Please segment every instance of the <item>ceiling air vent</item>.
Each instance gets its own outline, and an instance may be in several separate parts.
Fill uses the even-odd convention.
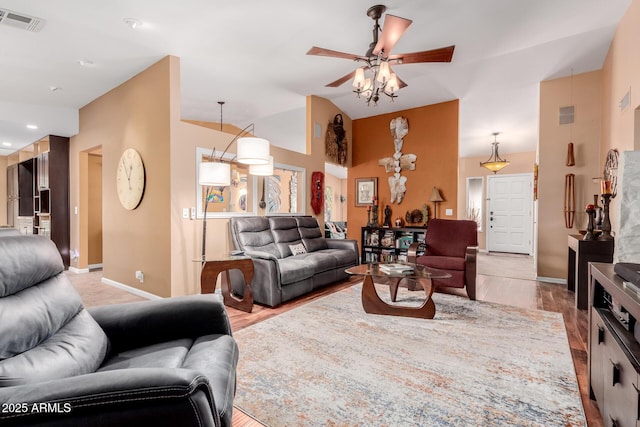
[[[563,125],[570,124],[574,123],[574,106],[568,106],[564,107],[560,107],[559,110],[559,125]]]
[[[5,9],[0,9],[0,25],[5,25],[33,32],[37,32],[41,30],[45,24],[47,20],[27,15],[18,13]]]

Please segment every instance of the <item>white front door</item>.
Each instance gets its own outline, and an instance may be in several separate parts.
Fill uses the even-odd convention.
[[[487,251],[528,254],[532,254],[533,206],[533,174],[514,174],[512,175],[488,176],[487,181],[488,191],[486,223],[487,227]]]

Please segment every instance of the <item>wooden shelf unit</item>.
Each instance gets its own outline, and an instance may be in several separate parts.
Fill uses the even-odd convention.
[[[406,257],[407,251],[411,243],[420,241],[423,242],[426,234],[426,227],[362,227],[361,234],[361,263],[380,262],[389,262],[406,261]]]
[[[53,240],[61,254],[65,267],[70,266],[70,249],[69,176],[69,138],[50,135],[9,156],[11,166],[15,164],[18,169],[17,179],[19,192],[18,209],[18,216],[24,224],[27,218],[32,219],[32,230],[33,234],[45,235]]]

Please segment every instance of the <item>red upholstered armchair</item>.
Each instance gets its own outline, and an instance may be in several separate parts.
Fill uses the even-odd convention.
[[[477,223],[469,220],[455,220],[431,219],[428,223],[424,244],[420,243],[415,243],[409,248],[408,261],[447,271],[452,277],[448,279],[433,279],[433,285],[438,286],[462,288],[466,287],[467,296],[472,300],[476,300],[476,267],[477,241]],[[423,247],[424,255],[418,255]]]

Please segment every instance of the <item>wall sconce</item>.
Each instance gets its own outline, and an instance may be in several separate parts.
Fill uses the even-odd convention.
[[[437,204],[443,201],[444,201],[441,194],[439,190],[434,186],[432,190],[432,192],[429,201],[434,203],[434,219],[437,218]]]

